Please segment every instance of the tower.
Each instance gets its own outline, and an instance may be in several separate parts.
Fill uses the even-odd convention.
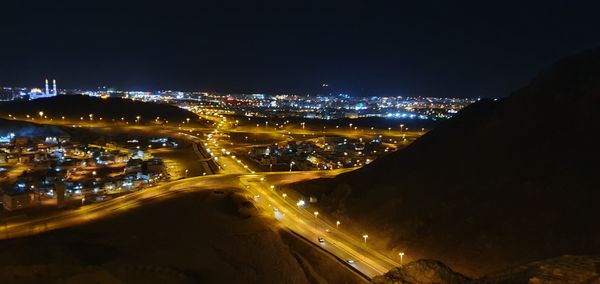
[[[54,78],[53,81],[53,96],[56,96],[57,94],[56,84],[56,80]]]
[[[48,95],[49,93],[48,79],[45,79],[45,95]]]

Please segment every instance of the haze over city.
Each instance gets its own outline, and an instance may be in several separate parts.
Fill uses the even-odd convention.
[[[505,1],[496,3],[473,1],[228,1],[224,2],[184,1],[6,1],[0,5],[0,201],[0,283],[458,283],[600,283],[600,229],[597,225],[599,142],[600,68],[598,2],[590,1]]]

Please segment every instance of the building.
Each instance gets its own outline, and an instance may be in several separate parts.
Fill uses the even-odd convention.
[[[33,193],[25,191],[27,192],[8,192],[4,193],[3,198],[3,206],[5,210],[9,211],[13,211],[19,209],[28,207],[34,205],[35,198]]]
[[[57,95],[56,82],[56,80],[53,80],[53,89],[50,93],[48,83],[48,79],[46,79],[45,82],[45,91],[43,92],[39,89],[35,88],[30,91],[29,95],[29,99],[32,100],[40,98],[44,98],[53,97]]]
[[[154,174],[157,175],[162,174],[166,174],[166,168],[162,159],[159,159],[155,158],[144,162],[142,166],[142,172],[150,174]]]

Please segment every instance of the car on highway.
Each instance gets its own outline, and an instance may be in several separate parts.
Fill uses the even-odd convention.
[[[354,260],[350,259],[348,259],[347,262],[349,264],[354,264],[355,263]]]
[[[324,238],[320,237],[318,239],[319,243],[324,244],[322,243],[326,243],[325,242]]]

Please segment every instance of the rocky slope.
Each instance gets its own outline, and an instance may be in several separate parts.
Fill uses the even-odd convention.
[[[526,87],[501,100],[483,100],[468,107],[405,149],[378,160],[368,166],[332,180],[323,180],[294,185],[299,191],[320,197],[320,206],[348,222],[355,222],[392,249],[400,248],[414,257],[438,259],[468,275],[480,275],[531,261],[567,254],[600,254],[600,228],[597,224],[597,202],[600,198],[597,173],[600,160],[599,140],[600,120],[596,110],[600,105],[600,49],[595,49],[563,60],[541,73]]]
[[[393,269],[384,275],[375,277],[371,282],[375,284],[401,284],[405,283],[416,284],[435,284],[439,283],[450,284],[510,284],[531,283],[560,284],[564,283],[579,284],[585,284],[600,283],[600,257],[582,256],[563,256],[556,258],[550,259],[543,261],[534,262],[511,269],[497,274],[476,279],[471,279],[463,275],[452,270],[439,261],[429,260],[421,260],[413,262],[401,267]]]

